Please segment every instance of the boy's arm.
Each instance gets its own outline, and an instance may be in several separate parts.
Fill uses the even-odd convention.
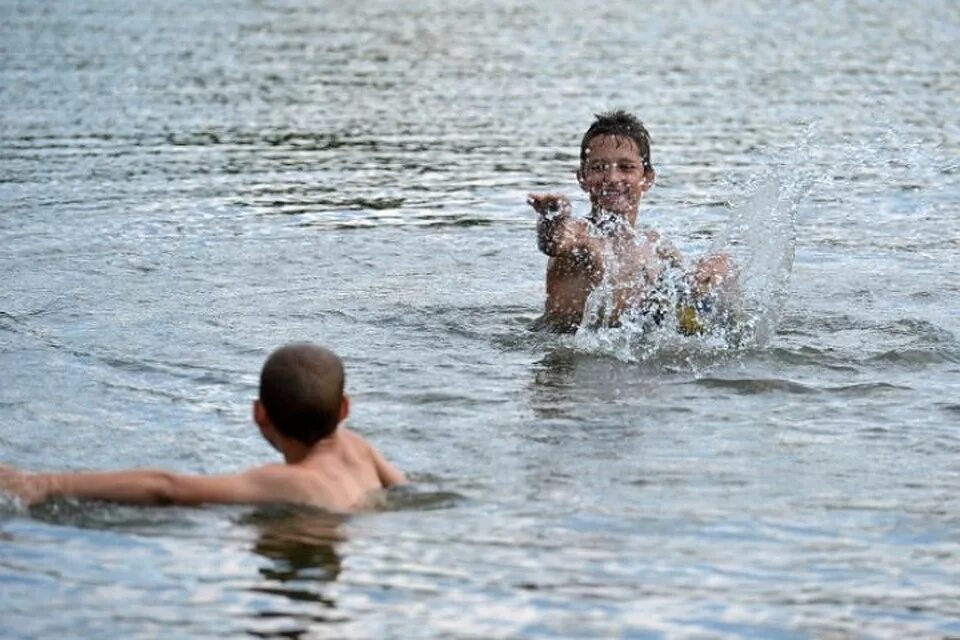
[[[594,250],[593,240],[590,236],[587,221],[570,217],[559,217],[551,220],[548,216],[541,216],[538,222],[538,247],[540,251],[551,257],[560,257],[572,254],[579,250]]]
[[[0,469],[0,488],[16,496],[28,505],[56,496],[65,496],[83,499],[97,499],[128,503],[158,505],[195,505],[205,503],[252,503],[278,501],[285,497],[268,466],[242,473],[214,476],[200,476],[184,475],[156,470],[134,470],[110,472],[70,473],[29,473],[7,468]]]
[[[407,484],[407,479],[405,474],[390,463],[372,446],[370,446],[370,451],[381,483],[384,488],[389,488],[393,486]]]
[[[586,221],[571,217],[572,208],[570,202],[565,196],[558,194],[529,194],[527,201],[538,214],[537,229],[538,248],[548,256],[555,257],[570,253],[585,246],[590,240]]]

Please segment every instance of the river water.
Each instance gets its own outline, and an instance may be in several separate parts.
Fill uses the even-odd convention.
[[[206,473],[229,472],[276,459],[248,419],[259,367],[269,350],[294,338],[320,341],[345,357],[354,409],[351,424],[416,481],[384,510],[339,523],[295,510],[138,508],[60,500],[25,511],[8,501],[0,509],[0,636],[6,638],[205,637],[368,638],[960,638],[960,216],[959,8],[955,2],[680,2],[586,7],[568,0],[463,2],[107,1],[38,2],[1,0],[0,10],[0,356],[0,463],[35,469],[105,469],[145,466]],[[542,307],[545,257],[537,252],[527,191],[563,191],[581,214],[588,205],[574,181],[579,139],[595,113],[620,106],[638,114],[651,130],[658,180],[640,215],[692,257],[720,245],[738,255],[751,301],[751,334],[742,342],[638,336],[623,328],[558,337],[530,330]]]

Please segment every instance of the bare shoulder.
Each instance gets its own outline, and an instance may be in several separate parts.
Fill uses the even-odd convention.
[[[282,496],[288,494],[303,483],[303,470],[294,465],[275,463],[252,468],[245,471],[239,476],[243,482],[254,486],[266,496]]]
[[[367,462],[371,463],[375,471],[381,487],[385,488],[406,483],[407,481],[405,474],[390,463],[383,456],[370,442],[355,432],[344,428],[344,435],[352,441],[355,453],[362,457]]]
[[[355,431],[344,426],[338,427],[344,443],[354,452],[368,453],[373,448],[367,439]]]
[[[251,479],[269,480],[293,477],[296,468],[291,465],[283,463],[273,463],[247,469],[241,475]]]
[[[293,464],[276,463],[253,468],[244,473],[248,480],[264,498],[261,502],[278,502],[304,504],[337,511],[343,510],[346,506],[334,477],[316,469]]]
[[[298,495],[305,491],[309,493],[315,490],[316,482],[316,471],[295,464],[275,463],[252,468],[242,474],[246,481],[255,485],[267,495],[280,497]]]

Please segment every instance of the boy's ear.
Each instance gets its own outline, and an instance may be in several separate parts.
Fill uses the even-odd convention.
[[[350,400],[348,394],[343,394],[342,397],[340,406],[339,413],[338,423],[341,423],[348,417],[350,409]]]
[[[581,189],[586,192],[587,188],[585,181],[583,172],[582,167],[577,169],[576,174],[577,181]]]
[[[653,167],[649,167],[645,170],[642,185],[642,191],[645,193],[651,189],[654,184],[656,176],[656,173]]]
[[[276,430],[266,411],[261,401],[258,399],[253,401],[253,417],[254,421],[258,426],[263,437],[276,451],[283,451],[278,444]]]
[[[252,406],[252,414],[253,420],[259,427],[263,428],[272,423],[271,422],[265,408],[259,399],[254,399]]]

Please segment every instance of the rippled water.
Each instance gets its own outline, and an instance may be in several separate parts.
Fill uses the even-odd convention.
[[[18,2],[0,4],[0,324],[0,462],[34,468],[98,469],[156,465],[192,472],[232,471],[273,458],[247,420],[258,369],[268,350],[292,338],[328,343],[346,358],[356,426],[417,481],[384,512],[341,522],[298,511],[151,509],[58,502],[25,513],[8,505],[0,511],[0,637],[697,637],[960,637],[960,417],[958,112],[960,11],[953,2],[687,2],[585,8],[574,2]],[[587,208],[573,181],[579,137],[594,113],[616,106],[637,112],[652,131],[658,180],[640,217],[694,256],[719,243],[736,251],[768,321],[757,342],[734,349],[690,340],[649,349],[621,333],[552,337],[528,330],[542,308],[545,258],[536,249],[527,191],[561,189]]]

